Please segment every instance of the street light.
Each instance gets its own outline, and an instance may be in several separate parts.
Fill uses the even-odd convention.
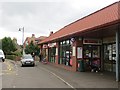
[[[24,26],[23,28],[19,28],[19,31],[22,31],[23,35],[22,38],[23,50],[22,51],[24,55]]]

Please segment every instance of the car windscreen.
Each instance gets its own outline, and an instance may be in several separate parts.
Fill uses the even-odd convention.
[[[24,59],[32,59],[32,56],[28,55],[23,56]]]

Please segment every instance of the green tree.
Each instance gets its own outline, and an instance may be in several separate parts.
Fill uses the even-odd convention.
[[[2,48],[5,54],[10,54],[18,49],[16,48],[15,44],[10,37],[6,37],[2,39]]]
[[[2,49],[2,40],[0,40],[0,49]]]
[[[38,45],[33,44],[33,42],[30,43],[30,44],[25,47],[25,52],[26,54],[30,54],[35,53],[35,55],[39,55],[39,49]]]

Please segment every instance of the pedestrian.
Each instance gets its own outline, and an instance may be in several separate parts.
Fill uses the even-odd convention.
[[[42,61],[44,64],[47,64],[47,60],[46,62],[47,56],[45,56]]]
[[[39,60],[41,63],[42,59],[42,52],[40,52],[39,56]]]
[[[41,54],[39,54],[39,61],[41,61]]]
[[[32,52],[32,56],[35,61],[35,54],[36,53]]]
[[[98,72],[100,69],[100,60],[98,59],[96,60],[94,60],[91,65],[91,72]]]
[[[40,54],[40,60],[41,58],[40,62],[41,60],[42,62],[45,57],[44,50],[42,50]]]

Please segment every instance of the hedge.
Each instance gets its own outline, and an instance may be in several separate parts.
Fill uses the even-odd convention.
[[[15,60],[17,56],[15,55],[6,55],[6,57],[5,55],[6,59],[8,59]]]

